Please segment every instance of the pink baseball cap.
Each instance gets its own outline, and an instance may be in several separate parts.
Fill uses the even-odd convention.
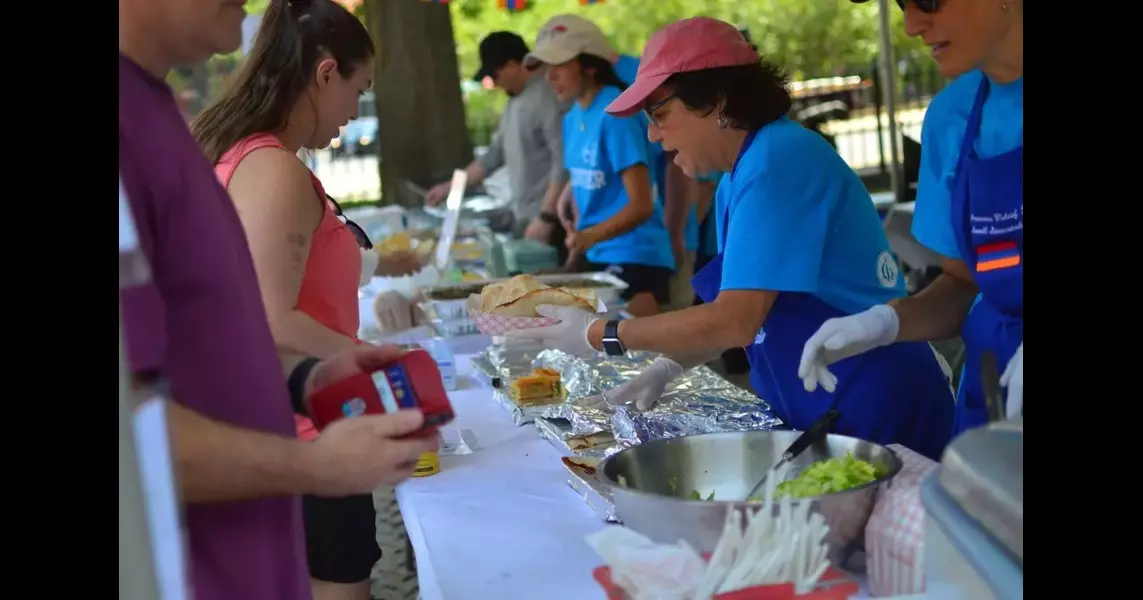
[[[650,39],[645,46],[635,80],[625,91],[606,107],[606,112],[617,116],[626,117],[639,111],[648,96],[673,74],[723,67],[757,64],[761,59],[758,54],[737,28],[725,22],[707,17],[695,17],[675,22],[657,31]]]

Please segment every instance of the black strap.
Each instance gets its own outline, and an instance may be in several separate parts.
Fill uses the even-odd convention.
[[[298,363],[292,371],[287,381],[287,385],[293,410],[297,414],[304,416],[308,416],[308,412],[305,405],[305,389],[310,373],[321,360],[311,357],[307,357]]]

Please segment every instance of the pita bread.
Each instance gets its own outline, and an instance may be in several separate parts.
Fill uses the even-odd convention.
[[[552,288],[529,275],[519,275],[509,280],[490,284],[483,288],[480,295],[480,312],[513,317],[536,317],[540,316],[536,311],[536,306],[545,305],[570,306],[594,312],[596,303],[593,293],[575,293],[565,288]]]

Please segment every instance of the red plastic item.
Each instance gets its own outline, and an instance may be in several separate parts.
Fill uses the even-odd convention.
[[[452,421],[455,415],[436,364],[428,352],[418,349],[403,353],[396,361],[371,373],[360,373],[314,392],[306,401],[311,420],[319,431],[339,419],[370,414],[388,414],[402,409],[419,408],[424,415],[424,425],[409,437],[434,435],[439,427]]]
[[[860,591],[860,585],[845,572],[831,567],[819,581],[816,588],[805,594],[796,595],[793,583],[775,584],[744,589],[713,596],[714,600],[846,600]],[[611,572],[609,567],[603,566],[593,570],[593,577],[606,591],[608,600],[629,600],[629,596],[611,580]]]

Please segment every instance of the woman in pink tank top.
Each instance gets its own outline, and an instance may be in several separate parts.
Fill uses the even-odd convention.
[[[361,279],[362,247],[370,246],[362,231],[348,228],[317,178],[298,158],[299,150],[326,147],[346,122],[357,117],[358,97],[372,86],[374,45],[361,22],[332,0],[293,1],[272,0],[243,68],[229,90],[194,121],[191,129],[234,201],[244,227],[273,335],[279,345],[322,359],[360,342],[356,337],[359,324],[357,289]],[[316,600],[368,600],[370,571],[380,555],[375,536],[375,516],[371,494],[344,498],[303,497],[308,560]],[[318,437],[310,420],[297,414],[299,435],[307,440]],[[382,275],[408,264],[407,260],[382,261],[377,270]]]

